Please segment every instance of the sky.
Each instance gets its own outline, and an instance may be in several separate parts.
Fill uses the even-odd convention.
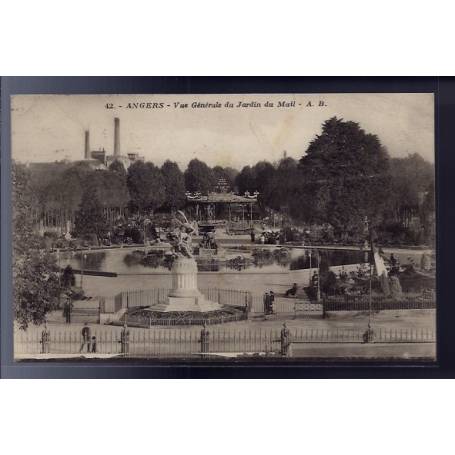
[[[404,157],[411,153],[417,153],[430,162],[434,162],[434,94],[323,94],[159,95],[13,95],[12,100],[12,155],[15,160],[23,162],[47,162],[65,159],[81,160],[84,153],[84,130],[90,130],[90,150],[105,149],[110,155],[113,151],[114,117],[120,118],[120,153],[136,152],[160,166],[166,159],[175,160],[183,169],[192,158],[197,158],[211,165],[231,166],[238,169],[264,159],[273,162],[279,160],[285,150],[287,155],[298,159],[304,154],[309,142],[321,133],[321,126],[324,121],[333,116],[358,123],[368,133],[376,134],[392,157]],[[192,107],[192,103],[219,103],[220,107]],[[163,103],[163,108],[152,108],[153,103]],[[280,107],[278,102],[290,103]],[[227,107],[225,103],[232,103],[233,107]]]

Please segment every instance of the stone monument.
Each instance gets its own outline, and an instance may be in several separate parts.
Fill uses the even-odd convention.
[[[193,256],[192,245],[192,236],[195,232],[194,226],[189,222],[182,211],[177,211],[178,215],[184,220],[182,221],[176,216],[175,221],[179,224],[178,231],[173,234],[174,261],[171,269],[172,275],[172,289],[168,296],[167,300],[153,307],[153,310],[168,312],[206,312],[220,310],[222,306],[218,303],[207,300],[198,289],[197,284],[197,275],[198,271],[196,261]]]

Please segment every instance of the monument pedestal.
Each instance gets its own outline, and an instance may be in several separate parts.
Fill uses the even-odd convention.
[[[172,268],[172,282],[173,288],[165,302],[153,306],[153,310],[165,312],[183,312],[187,311],[196,312],[206,312],[220,310],[222,306],[216,302],[209,301],[201,294],[197,287],[197,264],[194,258],[178,257],[174,262]]]

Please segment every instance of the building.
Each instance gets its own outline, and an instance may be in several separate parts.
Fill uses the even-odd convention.
[[[108,155],[104,148],[94,151],[90,151],[90,146],[89,131],[85,131],[85,140],[84,161],[89,162],[91,167],[97,169],[106,169],[115,161],[122,163],[126,171],[131,164],[137,161],[144,161],[144,157],[139,155],[138,153],[128,153],[125,155],[121,155],[120,132],[120,118],[114,118],[114,151],[112,155]]]
[[[244,196],[231,193],[219,193],[213,192],[206,195],[187,193],[186,196],[187,208],[191,217],[198,221],[207,222],[212,222],[216,220],[225,220],[230,224],[234,222],[250,226],[253,222],[254,216],[257,210],[257,199],[258,193],[251,195],[247,192]]]
[[[97,160],[101,163],[105,165],[107,156],[106,157],[106,152],[103,147],[103,150],[93,151],[90,152],[91,158]]]
[[[220,193],[227,193],[231,190],[231,186],[226,179],[227,178],[221,177],[220,177],[217,182],[217,184],[215,188],[215,192]]]

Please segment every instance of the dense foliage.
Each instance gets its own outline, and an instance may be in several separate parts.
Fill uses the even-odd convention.
[[[335,236],[339,237],[355,235],[363,227],[362,223],[366,215],[375,225],[380,222],[384,208],[388,202],[388,195],[390,190],[389,155],[375,135],[365,133],[357,123],[340,120],[334,117],[323,123],[322,132],[310,144],[300,162],[302,182],[303,204],[302,213],[306,220],[321,223],[328,222],[334,229]]]
[[[99,244],[108,232],[108,224],[101,205],[96,187],[94,184],[89,184],[84,190],[79,208],[76,212],[74,226],[74,233],[77,237],[89,239],[92,236],[95,236]]]
[[[186,199],[185,196],[185,179],[183,174],[179,168],[177,163],[167,160],[161,167],[164,183],[165,196],[164,201],[164,208],[171,210],[182,208],[185,204]]]
[[[57,308],[60,291],[58,268],[54,257],[44,248],[41,240],[34,232],[30,213],[34,198],[30,189],[30,176],[22,166],[13,164],[12,175],[13,221],[12,231],[13,249],[12,265],[14,310],[15,318],[22,329],[26,329],[30,323],[39,324],[45,321],[47,313]]]
[[[330,242],[336,240],[348,242],[356,241],[362,233],[363,223],[366,215],[382,241],[413,244],[434,242],[434,166],[415,153],[403,158],[391,158],[376,136],[361,129],[359,124],[334,117],[323,123],[321,131],[308,146],[300,160],[285,157],[275,164],[265,161],[243,167],[239,172],[229,167],[216,166],[212,168],[198,159],[191,160],[184,173],[175,162],[167,161],[159,168],[152,163],[134,162],[126,172],[121,162],[113,162],[107,171],[92,170],[87,163],[59,163],[33,172],[30,179],[35,206],[42,212],[58,210],[73,213],[78,210],[85,190],[90,184],[95,188],[99,203],[104,209],[129,207],[132,211],[148,215],[157,211],[168,212],[185,207],[185,191],[207,194],[213,191],[235,191],[239,194],[259,192],[259,208],[263,216],[268,216],[272,211],[295,223],[311,227],[311,232],[321,232],[321,241]]]
[[[164,180],[161,170],[152,163],[137,161],[130,166],[128,170],[127,181],[130,197],[130,206],[133,210],[140,211],[153,211],[162,206],[165,200],[165,191]]]
[[[205,163],[197,159],[192,159],[189,163],[184,175],[185,179],[186,189],[191,192],[199,192],[203,194],[207,194],[212,191],[213,191],[217,183],[215,175],[212,169]]]

